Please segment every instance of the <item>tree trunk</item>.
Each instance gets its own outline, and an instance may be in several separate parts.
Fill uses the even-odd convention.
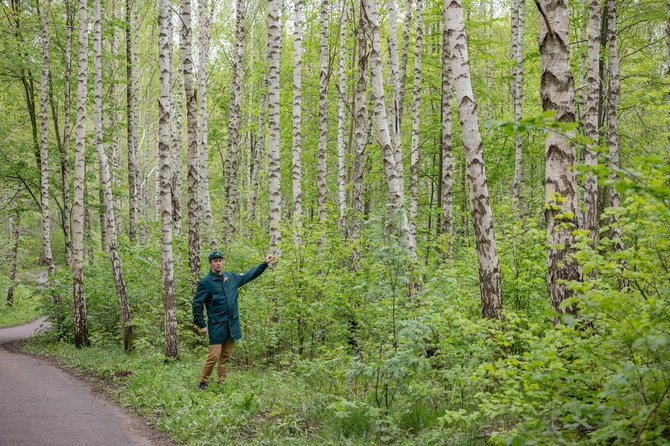
[[[20,213],[17,209],[14,214],[9,216],[9,224],[11,232],[12,242],[12,249],[10,253],[10,278],[9,276],[10,284],[7,291],[6,306],[12,306],[14,302],[14,287],[17,275],[17,264],[20,235]]]
[[[415,243],[411,236],[406,212],[404,206],[404,192],[401,177],[399,177],[393,150],[393,144],[390,137],[383,87],[381,54],[380,49],[379,14],[377,0],[361,0],[361,6],[364,10],[366,30],[371,39],[371,46],[370,61],[372,74],[371,79],[373,98],[375,106],[375,115],[379,140],[382,147],[384,170],[386,176],[388,189],[388,202],[391,215],[392,226],[397,230],[401,244],[410,254],[413,259],[417,256]]]
[[[64,66],[64,76],[63,80],[64,86],[64,104],[63,135],[61,173],[63,208],[63,226],[66,262],[68,266],[72,267],[72,233],[71,222],[72,204],[70,192],[70,154],[71,132],[71,92],[70,85],[72,58],[72,28],[73,28],[71,7],[69,0],[65,0],[66,28],[66,34]]]
[[[367,85],[368,55],[363,19],[363,10],[361,7],[357,32],[358,54],[358,61],[357,80],[353,99],[354,141],[354,152],[352,198],[351,238],[354,243],[350,264],[352,270],[359,270],[360,250],[361,222],[363,218],[364,210],[363,192],[364,182],[366,134],[367,99],[366,95]]]
[[[585,135],[593,141],[585,147],[585,164],[589,167],[596,167],[598,163],[595,147],[598,143],[599,131],[600,77],[600,36],[601,14],[601,0],[589,0],[589,7],[587,85],[588,86],[587,103],[585,118]],[[597,175],[593,172],[586,172],[584,196],[584,229],[589,231],[589,237],[592,241],[592,246],[597,246],[598,240],[598,192]]]
[[[320,7],[320,59],[319,68],[320,72],[319,89],[319,137],[317,159],[317,204],[318,220],[323,224],[326,220],[326,201],[328,193],[328,189],[326,180],[327,164],[328,124],[328,93],[329,71],[329,44],[328,40],[329,32],[329,0],[321,0]]]
[[[139,211],[139,184],[137,158],[138,148],[138,109],[137,96],[138,90],[137,67],[137,36],[139,0],[126,0],[126,9],[125,13],[126,23],[126,62],[127,86],[126,90],[127,110],[127,148],[128,170],[129,216],[129,237],[132,242],[137,241],[137,223]]]
[[[466,162],[468,186],[470,191],[470,202],[476,241],[483,318],[502,319],[501,280],[495,234],[493,229],[492,212],[490,204],[486,173],[483,155],[483,145],[480,133],[475,99],[472,89],[469,64],[468,48],[466,39],[462,8],[460,0],[444,0],[444,5],[450,45],[455,94],[458,104]]]
[[[174,113],[174,119],[172,119],[172,141],[171,145],[172,155],[172,170],[171,191],[173,228],[175,232],[181,233],[182,215],[182,193],[183,175],[182,168],[183,164],[182,159],[182,147],[183,143],[182,136],[183,123],[182,110],[183,104],[182,100],[183,94],[183,72],[179,57],[177,57],[177,65],[174,71],[174,83],[171,92],[172,109]]]
[[[346,119],[346,84],[347,82],[345,64],[347,53],[347,49],[346,45],[347,41],[347,25],[344,19],[346,15],[346,1],[342,0],[339,41],[340,40],[338,63],[338,113],[337,136],[338,172],[338,199],[339,221],[343,239],[347,238],[348,227],[346,213],[346,191],[345,187],[347,172],[346,165],[345,140],[344,142]]]
[[[53,274],[55,270],[51,244],[50,205],[49,200],[49,162],[48,139],[48,105],[49,71],[50,56],[49,51],[49,36],[48,32],[49,2],[44,0],[40,0],[41,6],[42,10],[40,16],[42,48],[42,62],[40,88],[40,172],[41,198],[41,221],[43,240],[43,250],[44,260],[48,269],[49,277]],[[54,295],[54,304],[60,305],[60,299]]]
[[[442,158],[441,167],[441,189],[442,221],[441,232],[447,236],[447,248],[445,254],[445,258],[450,258],[452,253],[453,239],[453,168],[454,161],[452,145],[452,95],[453,79],[451,65],[451,53],[449,43],[448,26],[445,13],[443,23],[442,62],[442,102],[441,106],[442,124],[442,141],[441,154]]]
[[[79,0],[78,5],[77,17],[79,25],[78,71],[77,92],[77,109],[75,139],[74,186],[73,215],[73,290],[74,312],[74,334],[75,346],[78,348],[89,345],[83,275],[84,245],[84,211],[85,165],[85,144],[88,64],[88,17],[86,0]]]
[[[100,0],[94,0],[94,129],[96,150],[100,166],[100,178],[102,187],[104,219],[107,229],[107,246],[103,247],[108,250],[119,302],[122,324],[124,347],[126,351],[132,350],[133,338],[133,328],[131,322],[128,298],[119,255],[117,241],[116,214],[112,190],[112,180],[109,165],[103,144],[103,133],[102,110],[103,106],[102,89],[103,85],[102,62],[102,26],[100,12]]]
[[[410,228],[413,238],[416,239],[419,195],[419,165],[420,161],[419,144],[419,136],[421,117],[421,87],[423,71],[422,65],[423,39],[423,8],[424,4],[423,0],[417,0],[416,32],[415,43],[415,56],[414,79],[412,110],[411,161],[411,187],[410,210]]]
[[[296,226],[294,233],[295,241],[298,246],[302,242],[302,223],[303,209],[302,186],[302,69],[302,45],[303,7],[302,0],[294,0],[294,64],[293,79],[292,146],[292,184],[293,212]]]
[[[398,102],[398,125],[401,126],[404,108],[404,102],[408,56],[411,25],[413,10],[413,0],[407,0],[407,1],[404,25],[403,46],[399,71]],[[400,145],[396,149],[396,159],[401,160],[402,158]],[[402,165],[401,161],[398,167],[400,170],[399,175],[403,176]]]
[[[609,150],[609,165],[612,184],[609,188],[610,194],[610,203],[613,208],[619,208],[621,205],[619,193],[614,186],[619,179],[618,172],[620,167],[619,162],[618,112],[618,103],[620,91],[620,69],[617,45],[617,23],[618,15],[617,0],[607,0],[608,8],[608,62],[609,66],[608,111],[608,120],[607,143]],[[623,232],[617,214],[612,214],[611,233],[614,251],[623,251]]]
[[[187,129],[188,165],[187,169],[188,183],[187,199],[188,203],[189,237],[189,268],[193,287],[200,280],[200,221],[201,217],[199,179],[199,160],[197,126],[197,105],[193,82],[192,39],[191,0],[181,0],[181,44],[180,53],[185,94],[187,117]]]
[[[160,77],[159,118],[158,141],[160,188],[161,242],[162,242],[161,271],[163,295],[165,350],[165,357],[177,357],[178,353],[177,318],[173,263],[172,234],[171,184],[172,180],[170,143],[173,128],[171,120],[171,103],[170,92],[172,88],[172,24],[169,0],[160,0],[159,7],[159,65]]]
[[[198,75],[198,94],[197,98],[198,104],[198,149],[200,158],[199,165],[200,174],[199,185],[201,200],[202,217],[210,249],[215,250],[217,243],[214,228],[209,192],[208,169],[208,124],[207,103],[208,73],[207,69],[209,50],[211,23],[211,9],[208,0],[199,0],[199,29],[198,50],[199,54]]]
[[[258,225],[261,226],[260,221],[261,214],[257,212],[257,207],[258,193],[260,189],[260,184],[261,166],[266,164],[261,164],[261,160],[264,160],[265,152],[265,138],[267,115],[267,94],[263,93],[260,99],[260,108],[258,126],[258,134],[255,146],[256,148],[254,156],[252,159],[251,186],[251,194],[249,202],[249,221],[256,221],[258,215],[259,220]],[[263,86],[267,89],[267,76],[264,76]]]
[[[389,0],[388,4],[389,24],[389,32],[388,41],[389,59],[393,97],[392,105],[390,108],[389,119],[392,126],[390,130],[394,144],[395,153],[396,158],[401,159],[401,141],[399,113],[399,103],[400,93],[399,89],[400,85],[398,45],[397,32],[397,4],[396,0]]]
[[[666,22],[665,26],[666,38],[666,48],[667,58],[666,77],[666,81],[670,83],[670,0],[666,0]],[[668,113],[670,116],[670,88],[666,94],[666,99],[668,107]],[[667,149],[668,161],[670,164],[670,136],[668,136],[668,144]],[[667,125],[670,134],[670,120],[669,118]]]
[[[278,0],[268,0],[268,106],[269,122],[268,145],[269,171],[269,221],[270,251],[276,255],[280,254],[281,250],[280,246],[281,238],[279,226],[281,218],[281,193],[280,186],[281,182],[280,159],[280,106],[279,99],[281,34],[279,5]]]
[[[511,49],[512,57],[515,62],[513,69],[512,85],[511,89],[514,113],[514,121],[519,122],[523,117],[523,77],[524,71],[523,67],[524,53],[525,0],[513,0],[511,22],[512,22]],[[524,186],[523,165],[523,139],[521,133],[517,132],[515,136],[515,168],[512,189],[512,197],[514,200],[515,209],[519,209]]]
[[[561,306],[562,302],[575,294],[566,285],[566,281],[581,280],[581,272],[577,261],[573,258],[575,238],[571,231],[578,227],[576,217],[578,212],[576,192],[577,184],[572,170],[575,162],[575,149],[565,137],[554,133],[549,133],[545,141],[545,207],[546,231],[548,238],[548,278],[550,297],[554,310],[560,314],[574,313],[575,306]],[[541,77],[541,94],[544,111],[555,111],[554,120],[560,123],[575,123],[573,78],[570,69],[567,2],[563,0],[541,0],[540,4],[543,14],[539,36],[539,44],[542,70]]]
[[[246,5],[243,0],[237,0],[236,5],[236,17],[235,50],[233,58],[230,106],[228,132],[228,146],[225,173],[227,217],[224,222],[226,238],[225,243],[232,239],[236,235],[239,194],[237,188],[239,147],[240,143],[239,133],[242,73],[242,67],[244,55],[244,38],[246,33],[245,24],[245,11]]]

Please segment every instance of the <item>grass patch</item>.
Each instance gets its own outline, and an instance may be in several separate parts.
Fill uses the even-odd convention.
[[[20,325],[33,320],[41,316],[40,303],[41,297],[35,294],[29,289],[21,285],[17,285],[15,288],[14,302],[12,306],[7,306],[6,302],[7,288],[0,289],[2,291],[0,309],[0,328]]]

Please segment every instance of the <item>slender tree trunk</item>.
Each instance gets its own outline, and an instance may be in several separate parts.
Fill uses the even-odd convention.
[[[598,143],[599,135],[600,76],[600,36],[601,14],[601,0],[589,0],[589,7],[587,84],[588,89],[586,115],[585,120],[585,134],[593,141],[585,148],[585,164],[589,167],[596,167],[598,163],[595,147]],[[592,172],[587,172],[585,181],[584,200],[584,229],[589,231],[593,246],[597,246],[598,240],[598,194],[597,175]]]
[[[265,137],[267,117],[267,94],[263,93],[260,99],[260,109],[258,127],[258,134],[256,144],[256,151],[252,163],[251,181],[252,185],[251,195],[249,203],[250,214],[249,221],[256,221],[257,215],[260,217],[260,213],[257,213],[257,207],[258,193],[260,189],[260,185],[261,167],[266,164],[260,160],[265,160]],[[263,84],[267,89],[267,76],[265,76]],[[261,226],[260,220],[257,225]]]
[[[453,239],[453,179],[454,161],[452,145],[452,95],[453,79],[451,65],[451,53],[449,43],[448,26],[445,13],[443,24],[442,61],[442,106],[441,110],[442,120],[442,137],[441,190],[442,218],[441,232],[447,236],[447,246],[445,257],[450,258],[452,253]]]
[[[417,0],[417,6],[416,27],[414,81],[412,109],[411,159],[411,187],[410,210],[410,228],[413,238],[416,238],[417,228],[419,193],[419,165],[420,161],[419,144],[419,136],[421,117],[421,87],[423,71],[422,61],[423,53],[423,0]]]
[[[112,109],[109,113],[109,127],[111,130],[111,145],[110,158],[111,180],[114,189],[121,190],[122,184],[120,175],[121,163],[119,125],[122,120],[122,113],[119,107],[121,103],[120,91],[117,84],[119,81],[116,76],[119,69],[119,64],[117,60],[112,61],[112,72],[110,75],[112,79],[109,87],[112,104]],[[119,212],[122,206],[120,196],[117,195],[113,200],[116,223],[116,238],[120,237]],[[120,54],[118,38],[117,27],[112,27],[112,34],[110,44],[110,54]],[[116,6],[113,2],[114,13],[114,17],[116,20]]]
[[[566,285],[566,281],[581,280],[581,272],[577,261],[573,258],[575,238],[572,231],[578,226],[576,218],[578,211],[576,193],[577,185],[572,169],[576,159],[574,146],[563,136],[550,132],[545,141],[545,203],[546,231],[548,238],[548,279],[551,302],[555,311],[562,314],[575,312],[574,306],[562,306],[563,302],[574,294]],[[559,123],[575,123],[573,78],[570,69],[567,2],[563,0],[541,0],[540,4],[543,14],[539,36],[539,43],[542,69],[541,80],[541,95],[543,103],[543,110],[556,112],[554,118]]]
[[[670,83],[670,0],[666,0],[666,25],[665,23],[666,41],[667,64],[666,71],[666,81]],[[668,113],[670,116],[670,88],[666,94],[666,99],[668,106]],[[667,149],[668,161],[670,164],[670,136],[668,136],[668,144]],[[670,134],[670,119],[669,117],[667,125]]]
[[[208,73],[207,69],[211,26],[211,8],[208,0],[199,0],[199,29],[198,50],[199,54],[198,77],[198,95],[197,99],[198,105],[198,148],[200,159],[199,165],[200,171],[199,185],[201,200],[202,217],[210,249],[215,250],[217,243],[215,235],[209,192],[208,169],[208,122],[207,105]]]
[[[608,53],[609,75],[608,102],[608,120],[607,143],[609,150],[609,165],[611,173],[611,180],[614,185],[619,180],[618,171],[620,166],[619,161],[618,112],[618,103],[620,91],[620,69],[617,45],[617,25],[618,15],[617,0],[607,0],[608,6]],[[611,224],[611,233],[614,251],[623,251],[624,247],[623,242],[623,232],[617,215],[613,213]],[[609,187],[610,195],[610,202],[612,207],[619,208],[621,205],[619,193],[613,185]]]
[[[187,169],[188,183],[187,199],[188,203],[189,235],[189,268],[192,282],[194,286],[200,278],[200,221],[201,217],[199,179],[199,160],[197,126],[197,105],[193,82],[192,37],[191,0],[181,0],[181,46],[180,50],[187,114],[187,129],[188,165]]]
[[[61,173],[63,208],[63,226],[66,262],[72,268],[72,232],[71,223],[72,203],[70,191],[70,154],[71,132],[71,90],[70,86],[72,57],[72,30],[73,26],[72,19],[72,12],[69,0],[65,0],[66,28],[66,32],[64,68],[64,104],[63,135]]]
[[[244,38],[246,33],[245,24],[245,13],[246,5],[243,0],[238,0],[236,4],[236,17],[235,50],[233,58],[232,76],[231,97],[229,115],[228,138],[228,149],[226,159],[226,191],[225,195],[227,208],[227,218],[224,224],[227,228],[226,235],[226,242],[236,236],[236,223],[239,197],[237,180],[238,176],[238,165],[240,138],[239,139],[242,68],[244,53]]]
[[[392,128],[390,129],[394,143],[394,151],[396,160],[401,162],[402,158],[400,115],[400,84],[399,63],[397,30],[397,4],[396,0],[389,0],[388,4],[389,24],[389,34],[388,38],[389,60],[392,86],[393,96],[392,106],[390,108],[389,118]]]
[[[89,345],[83,275],[84,245],[84,218],[85,160],[85,145],[87,90],[88,62],[88,16],[86,0],[79,0],[78,5],[77,17],[79,25],[78,71],[77,92],[77,108],[75,140],[74,187],[73,214],[73,290],[74,312],[74,334],[75,346],[78,348]]]
[[[346,165],[345,140],[344,142],[346,119],[346,85],[347,81],[346,74],[345,63],[347,55],[347,26],[344,19],[346,15],[346,1],[344,0],[342,2],[340,25],[338,67],[338,114],[337,137],[338,169],[338,198],[339,220],[341,231],[344,239],[347,239],[348,226],[346,212],[346,191],[345,187],[347,172]]]
[[[328,133],[328,93],[329,71],[329,44],[328,40],[329,32],[329,0],[321,0],[320,7],[320,61],[319,66],[320,71],[319,92],[319,138],[317,158],[317,201],[318,219],[320,223],[325,223],[326,219],[326,201],[328,193],[328,189],[326,180],[327,164],[326,153],[327,155]]]
[[[174,84],[171,93],[172,109],[174,113],[174,119],[172,119],[172,141],[171,145],[172,155],[172,171],[171,189],[173,229],[177,233],[181,233],[182,215],[182,192],[183,176],[182,167],[183,123],[182,109],[183,105],[182,99],[183,95],[183,72],[179,57],[177,57],[177,65],[174,71]]]
[[[401,126],[404,109],[404,102],[406,79],[408,60],[409,45],[411,30],[411,26],[413,11],[413,0],[407,0],[407,1],[404,25],[403,46],[399,71],[398,100],[398,125]],[[400,161],[402,160],[402,156],[400,146],[396,150],[396,159]],[[398,168],[401,169],[398,175],[403,176],[403,170],[402,162],[399,162]]]
[[[296,225],[294,235],[296,244],[300,244],[302,239],[302,223],[303,209],[302,186],[302,48],[303,5],[302,0],[294,0],[294,55],[293,88],[292,137],[292,175],[293,211]]]
[[[393,151],[393,144],[390,136],[383,88],[382,67],[380,48],[379,17],[377,0],[361,0],[361,6],[364,10],[366,28],[372,42],[370,60],[372,74],[371,79],[373,98],[375,106],[375,116],[380,143],[382,147],[384,170],[386,176],[388,189],[388,200],[393,226],[397,229],[399,238],[403,247],[407,249],[413,259],[416,257],[416,250],[415,241],[412,239],[404,206],[404,192],[401,177],[398,176],[398,171]]]
[[[103,131],[102,110],[103,106],[102,89],[103,85],[102,62],[102,27],[100,7],[100,0],[94,0],[94,129],[96,150],[100,166],[100,176],[103,198],[104,221],[107,228],[107,244],[104,248],[109,251],[112,271],[118,295],[122,324],[124,347],[126,351],[132,350],[133,338],[133,328],[131,322],[128,298],[118,250],[117,239],[116,216],[112,191],[112,180],[109,165],[103,144]]]
[[[490,204],[486,173],[483,155],[483,145],[480,133],[475,99],[472,89],[469,64],[468,47],[466,39],[462,8],[460,0],[444,0],[444,5],[450,45],[455,94],[457,99],[462,130],[463,145],[465,149],[468,185],[470,192],[470,202],[476,241],[483,318],[502,319],[501,280],[495,234],[493,228],[493,217]]]
[[[8,306],[12,306],[14,302],[14,287],[17,276],[17,265],[18,253],[20,238],[20,213],[17,209],[9,218],[9,226],[11,231],[12,243],[12,248],[9,259],[10,265],[10,285],[7,292],[6,305]]]
[[[49,27],[49,2],[45,0],[40,0],[42,10],[40,15],[42,48],[42,61],[40,89],[40,171],[42,228],[43,242],[43,250],[44,260],[47,266],[50,277],[54,273],[55,267],[52,253],[51,240],[50,208],[49,197],[49,161],[48,138],[48,111],[49,69],[50,59],[48,25]],[[56,305],[60,305],[60,299],[54,295]]]
[[[524,70],[523,66],[524,54],[525,3],[525,0],[513,0],[511,21],[512,21],[511,51],[515,64],[513,68],[512,88],[511,88],[514,113],[514,118],[518,123],[523,117],[523,78]],[[523,165],[523,139],[521,133],[517,132],[515,136],[515,168],[512,189],[512,194],[515,208],[519,209],[524,186]]]
[[[359,17],[357,33],[358,55],[357,66],[358,66],[356,83],[353,101],[354,139],[354,154],[352,196],[352,208],[351,237],[354,244],[350,265],[352,270],[359,270],[360,252],[361,222],[364,212],[363,190],[364,186],[366,131],[367,101],[366,92],[367,88],[368,54],[363,19],[363,9],[361,8]]]
[[[171,103],[170,92],[172,88],[172,24],[169,0],[160,0],[159,7],[159,60],[160,82],[158,144],[159,160],[161,233],[162,249],[161,271],[163,294],[165,353],[165,357],[177,357],[178,353],[177,318],[173,263],[172,235],[172,201],[170,192],[172,179],[170,142],[173,128],[171,120]]]
[[[127,122],[127,147],[129,206],[129,238],[134,243],[137,239],[137,223],[139,211],[139,184],[137,158],[138,148],[138,109],[137,96],[138,90],[137,67],[137,44],[136,29],[138,25],[138,18],[139,0],[126,0],[126,8],[125,12],[126,24],[125,36],[126,40],[126,64],[127,86],[126,90]]]
[[[281,251],[281,237],[279,225],[281,218],[281,193],[280,186],[281,182],[280,159],[280,109],[279,98],[281,35],[279,5],[278,0],[268,0],[268,80],[269,84],[268,95],[269,128],[268,141],[269,177],[268,185],[269,189],[269,221],[270,251],[279,255]]]

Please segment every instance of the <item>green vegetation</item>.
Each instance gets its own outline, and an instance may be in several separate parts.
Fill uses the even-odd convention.
[[[41,297],[33,292],[31,288],[24,285],[15,286],[14,302],[12,306],[6,306],[4,300],[0,306],[0,328],[20,325],[35,319],[42,315],[41,304]],[[6,297],[9,280],[5,277],[0,275],[0,296]]]

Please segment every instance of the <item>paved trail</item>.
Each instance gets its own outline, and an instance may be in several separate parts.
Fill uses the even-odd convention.
[[[39,446],[82,445],[122,446],[131,445],[145,446],[172,444],[161,434],[157,434],[148,429],[140,419],[127,413],[119,407],[93,392],[90,385],[77,378],[73,377],[44,361],[8,351],[1,344],[29,337],[42,327],[43,319],[22,326],[0,329],[0,446],[31,445]]]

